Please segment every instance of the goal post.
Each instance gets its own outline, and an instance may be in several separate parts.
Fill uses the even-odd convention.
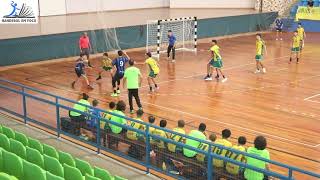
[[[197,51],[197,17],[184,17],[182,18],[169,19],[157,20],[152,20],[147,22],[147,28],[146,51],[151,52],[154,57],[160,58],[160,54],[167,51],[168,42],[168,38],[167,34],[170,29],[176,38],[175,48],[176,50],[191,51]]]

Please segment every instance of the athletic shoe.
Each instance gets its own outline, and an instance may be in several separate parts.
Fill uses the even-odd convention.
[[[75,85],[75,81],[74,82],[73,81],[71,85],[73,89]]]
[[[175,63],[175,60],[174,59],[170,62]]]
[[[141,107],[138,109],[143,111],[143,108]]]
[[[260,73],[260,70],[257,69],[254,73],[256,74]]]
[[[280,38],[281,41],[284,39]]]
[[[206,79],[210,77],[211,76],[207,75],[202,79]]]
[[[223,78],[221,82],[223,83],[227,81],[229,79],[227,78]]]
[[[118,93],[116,94],[120,94],[120,90],[115,91]]]
[[[278,41],[278,38],[276,38],[276,41]]]
[[[96,78],[97,81],[101,79],[103,77],[100,76]]]
[[[90,90],[94,89],[92,86],[88,85],[88,87],[87,85],[88,89],[92,89]]]
[[[266,73],[266,68],[264,68],[262,69],[263,73]]]
[[[206,81],[212,81],[212,77],[209,77],[204,80]]]
[[[130,114],[134,114],[135,113],[134,110],[130,110]]]
[[[111,97],[117,97],[119,95],[117,93],[113,93],[112,92]]]

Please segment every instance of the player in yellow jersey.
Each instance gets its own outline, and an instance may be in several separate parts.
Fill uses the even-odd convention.
[[[150,92],[154,91],[153,90],[151,81],[152,83],[153,81],[153,83],[155,87],[154,90],[159,89],[158,85],[156,84],[155,79],[159,73],[160,71],[159,65],[158,64],[156,60],[152,58],[152,56],[150,52],[149,52],[147,53],[146,54],[146,58],[147,58],[145,62],[145,63],[149,69],[148,81],[149,89],[150,87]]]
[[[298,23],[298,29],[297,27],[298,36],[299,36],[301,41],[300,46],[300,52],[301,54],[303,47],[304,49],[304,39],[306,38],[306,34],[304,28],[303,28],[301,23]]]
[[[238,175],[241,174],[241,170],[243,170],[237,165],[233,164],[229,162],[226,163],[226,168],[227,172],[234,175]],[[246,145],[246,137],[242,136],[241,135],[238,139],[238,144],[231,147],[234,149],[239,151],[246,152],[245,143]],[[227,155],[227,157],[236,161],[245,163],[245,156],[242,154],[237,153],[233,152],[229,152]]]
[[[261,34],[257,34],[256,37],[256,57],[255,55],[256,63],[256,70],[255,72],[256,74],[261,72],[261,69],[263,73],[266,73],[266,69],[262,63],[263,59],[263,57],[266,53],[267,55],[266,46],[264,40],[263,41],[262,36]]]
[[[212,40],[212,46],[210,49],[210,51],[212,55],[212,57],[209,62],[207,66],[207,75],[205,78],[206,81],[208,81],[212,80],[213,68],[215,68],[217,74],[215,78],[218,80],[219,80],[219,71],[223,78],[222,82],[226,82],[227,80],[227,79],[223,73],[222,70],[223,65],[222,58],[220,54],[220,48],[217,44],[217,40]]]
[[[227,147],[232,147],[232,143],[229,140],[230,135],[231,137],[231,131],[228,129],[224,129],[222,132],[222,139],[217,139],[215,142],[215,144],[218,144]],[[228,150],[220,148],[216,146],[213,148],[213,152],[221,156],[226,156],[228,154]],[[213,161],[213,165],[216,167],[220,168],[224,167],[224,161],[219,159],[214,159]]]
[[[295,30],[294,35],[292,39],[292,47],[290,57],[289,63],[291,63],[293,54],[295,54],[296,58],[297,61],[295,62],[299,63],[299,57],[301,45],[301,38],[298,34],[298,31],[296,31]]]
[[[99,76],[95,79],[98,80],[99,80],[103,77],[101,77],[103,71],[105,71],[109,73],[112,80],[112,58],[111,60],[108,56],[108,53],[105,52],[103,55],[102,60],[102,68],[99,72]]]
[[[127,134],[127,138],[133,140],[143,140],[143,135],[139,133],[135,132],[137,131],[128,130],[126,136]],[[130,126],[136,129],[143,130],[145,129],[145,125],[132,121],[130,124]],[[140,109],[136,112],[137,118],[135,118],[135,120],[143,122],[144,121],[140,118],[143,116],[143,110]]]

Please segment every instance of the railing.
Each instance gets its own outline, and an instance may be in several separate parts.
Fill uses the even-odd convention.
[[[90,132],[95,136],[95,141],[88,141],[74,135],[61,130],[61,117],[68,116],[68,112],[71,110],[92,118],[97,118],[93,115],[85,112],[78,111],[72,108],[72,105],[78,102],[65,98],[61,97],[30,87],[3,79],[0,79],[0,110],[15,116],[22,118],[25,124],[34,123],[46,129],[53,130],[58,138],[62,134],[77,141],[83,142],[95,147],[98,154],[102,150],[116,155],[144,166],[147,173],[152,169],[176,178],[183,179],[192,176],[186,172],[179,175],[172,174],[166,167],[161,167],[161,165],[166,164],[168,160],[175,160],[184,162],[186,168],[189,162],[194,171],[200,171],[204,173],[198,175],[197,179],[207,179],[211,180],[215,176],[221,176],[221,174],[213,165],[213,160],[223,160],[225,164],[228,162],[239,166],[244,169],[250,169],[264,174],[267,176],[288,180],[294,179],[293,173],[297,173],[309,176],[315,178],[320,178],[320,174],[318,174],[274,161],[266,159],[216,144],[205,141],[182,134],[177,133],[173,131],[127,117],[120,116],[116,114],[107,112],[103,110],[84,105],[83,106],[94,109],[102,113],[106,113],[123,118],[132,122],[136,122],[145,125],[145,130],[136,129],[128,125],[124,125],[102,118],[98,120],[97,127]],[[119,137],[111,132],[102,133],[103,129],[100,129],[100,121],[104,121],[110,124],[121,127],[126,130],[138,132],[144,141],[132,141],[128,140],[129,145],[131,141],[131,147],[136,147],[135,152],[140,152],[144,156],[139,158],[133,156],[122,152],[115,148],[112,148],[111,139],[121,141],[126,138],[123,136]],[[287,174],[282,174],[278,172],[265,170],[235,160],[227,157],[221,156],[212,152],[212,148],[217,148],[245,156],[255,158],[286,170]],[[163,149],[159,148],[151,143],[155,141],[169,143],[173,144],[181,148],[185,148],[205,155],[206,159],[204,163],[196,162],[182,156],[179,159],[179,154],[170,153]],[[196,148],[187,145],[176,141],[151,134],[149,130],[151,127],[162,130],[167,133],[178,135],[187,139],[196,140],[209,146],[207,151]],[[149,154],[153,150],[157,153],[156,158]],[[101,143],[101,139],[109,136],[105,142]]]

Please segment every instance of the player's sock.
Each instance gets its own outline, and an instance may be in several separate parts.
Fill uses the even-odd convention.
[[[152,91],[152,86],[149,86],[150,91]]]
[[[217,79],[219,79],[219,74],[218,74],[214,77]]]
[[[290,63],[292,61],[292,57],[290,57]]]
[[[299,58],[297,58],[297,63],[299,63]]]
[[[116,94],[116,90],[114,88],[113,93]]]
[[[74,89],[75,84],[75,81],[73,81],[72,84],[71,84]]]
[[[102,78],[100,74],[96,79],[96,80],[100,80]]]
[[[225,78],[224,74],[222,77]]]

